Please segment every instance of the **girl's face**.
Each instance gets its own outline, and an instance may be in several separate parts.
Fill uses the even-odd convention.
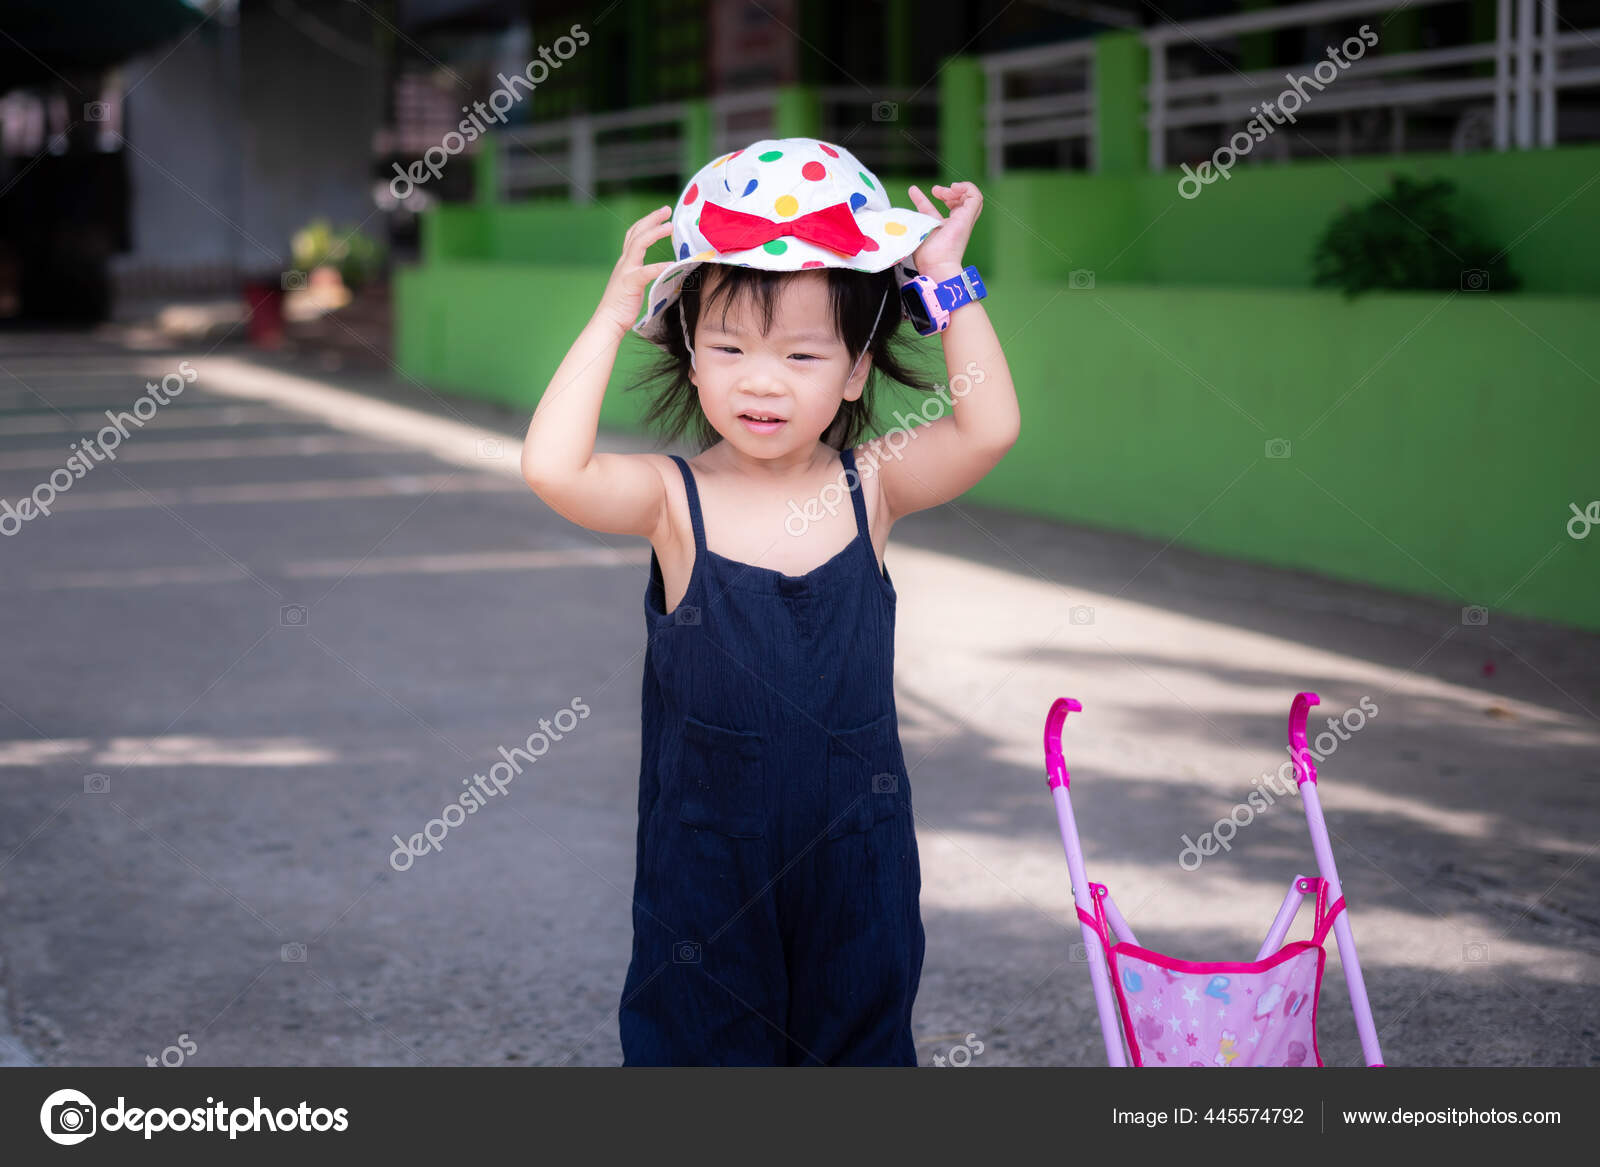
[[[853,361],[835,333],[826,277],[821,272],[804,272],[788,278],[780,289],[771,329],[765,337],[760,334],[759,309],[745,298],[733,305],[721,300],[714,309],[702,312],[693,338],[697,368],[689,377],[698,390],[701,408],[717,432],[743,454],[764,459],[810,450],[833,421],[842,402],[859,399],[871,367],[871,354],[863,356],[854,376],[846,383]],[[708,297],[713,283],[709,279],[702,294]]]

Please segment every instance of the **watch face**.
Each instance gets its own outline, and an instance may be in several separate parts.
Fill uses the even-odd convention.
[[[919,332],[925,333],[932,329],[932,322],[928,314],[926,306],[917,288],[913,285],[903,287],[901,291],[901,300],[907,317]]]

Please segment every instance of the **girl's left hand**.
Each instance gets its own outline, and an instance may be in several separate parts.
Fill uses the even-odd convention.
[[[945,219],[930,200],[914,185],[907,189],[916,210],[923,214],[942,220],[942,224],[931,232],[912,256],[912,262],[918,273],[933,276],[938,273],[948,275],[963,269],[962,258],[983,201],[981,193],[972,182],[959,182],[950,187],[935,185],[930,189],[950,210],[949,218]]]

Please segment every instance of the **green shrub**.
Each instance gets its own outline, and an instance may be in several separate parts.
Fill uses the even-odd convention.
[[[1459,218],[1449,201],[1456,184],[1446,178],[1418,181],[1393,173],[1389,192],[1359,208],[1344,209],[1332,222],[1317,243],[1313,257],[1314,286],[1340,286],[1348,298],[1370,289],[1448,290],[1506,292],[1522,286],[1499,249],[1481,241]]]
[[[327,219],[319,217],[294,234],[292,241],[293,258],[296,269],[306,271],[325,264],[337,267],[345,284],[352,289],[358,288],[378,276],[383,265],[384,249],[380,242],[358,231],[354,225],[348,224],[335,231]]]

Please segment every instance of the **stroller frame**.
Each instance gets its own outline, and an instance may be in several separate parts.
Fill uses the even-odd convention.
[[[1139,961],[1147,974],[1155,966],[1175,981],[1186,974],[1225,973],[1264,978],[1287,962],[1315,954],[1316,982],[1309,995],[1311,1046],[1318,1067],[1323,1064],[1315,1046],[1316,1007],[1325,953],[1322,944],[1330,930],[1335,939],[1366,1064],[1371,1067],[1383,1066],[1376,1030],[1317,792],[1317,772],[1305,739],[1308,711],[1321,700],[1315,692],[1299,692],[1293,700],[1288,721],[1288,739],[1320,878],[1296,875],[1253,962],[1194,962],[1179,960],[1142,948],[1103,884],[1089,883],[1070,798],[1070,778],[1063,759],[1062,736],[1068,714],[1083,709],[1075,698],[1057,698],[1047,716],[1044,737],[1048,786],[1055,805],[1109,1066],[1142,1065],[1138,1033],[1129,1039],[1134,1023],[1123,988],[1142,985],[1140,974],[1125,969],[1126,982],[1114,979],[1118,960]],[[1312,941],[1284,942],[1305,895],[1316,895],[1316,919]],[[1215,1064],[1232,1065],[1236,1052],[1224,1060],[1220,1051]],[[1207,987],[1207,995],[1229,1000]],[[1106,946],[1112,931],[1118,942]]]

